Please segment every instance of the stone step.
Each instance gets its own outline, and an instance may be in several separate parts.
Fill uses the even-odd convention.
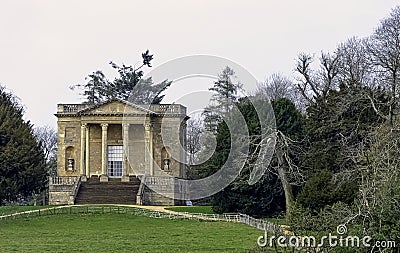
[[[136,204],[136,196],[139,188],[140,182],[136,177],[131,177],[129,182],[123,182],[118,178],[110,178],[108,182],[100,182],[98,177],[92,177],[86,182],[82,182],[76,199],[75,200],[75,204]]]
[[[115,190],[122,189],[120,190],[128,189],[128,190],[137,188],[140,187],[135,185],[131,186],[112,186],[106,187],[108,186],[101,187],[91,186],[85,185],[84,187],[83,185],[81,189],[88,189],[86,190],[95,189],[101,190],[103,189],[108,190],[112,190],[117,189]]]

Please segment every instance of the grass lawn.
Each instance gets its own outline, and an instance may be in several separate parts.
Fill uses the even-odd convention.
[[[62,214],[38,217],[22,218],[14,220],[0,221],[0,252],[125,252],[244,252],[257,247],[257,237],[263,235],[261,231],[243,224],[222,222],[211,222],[187,220],[175,220],[151,218],[124,214],[74,214],[70,215]]]
[[[32,210],[42,209],[50,207],[55,207],[53,206],[0,206],[0,216],[20,212]]]
[[[182,207],[173,207],[167,208],[165,209],[170,210],[178,212],[198,213],[210,214],[214,214],[213,209],[212,211],[212,206],[186,206]]]

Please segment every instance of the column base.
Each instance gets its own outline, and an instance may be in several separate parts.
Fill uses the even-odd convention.
[[[86,175],[81,175],[81,182],[87,182],[88,178],[87,179]]]
[[[130,180],[129,176],[122,176],[121,178],[121,182],[129,182]]]
[[[100,178],[100,182],[108,182],[108,176],[106,175],[101,175]]]

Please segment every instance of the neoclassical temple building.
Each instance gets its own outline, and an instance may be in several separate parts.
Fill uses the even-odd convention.
[[[103,103],[90,106],[85,104],[58,104],[56,115],[58,119],[58,140],[57,177],[50,178],[49,187],[49,204],[102,203],[156,204],[171,205],[178,203],[174,198],[174,178],[185,178],[186,174],[184,146],[186,145],[186,108],[178,104],[165,104],[137,105],[116,98]]]

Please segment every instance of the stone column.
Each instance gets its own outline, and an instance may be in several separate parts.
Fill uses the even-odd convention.
[[[86,124],[82,123],[81,126],[81,137],[80,154],[80,175],[83,176],[85,175],[85,140]]]
[[[106,173],[107,165],[107,131],[108,125],[107,123],[103,123],[101,124],[102,130],[102,164],[101,168],[102,170],[100,178],[101,183],[102,182],[106,182],[108,181],[108,177]]]
[[[154,175],[153,162],[154,157],[153,154],[153,135],[152,126],[150,122],[146,122],[144,128],[145,126],[145,174],[148,174],[152,176]]]
[[[90,129],[89,125],[87,125],[86,130],[86,138],[85,145],[86,143],[85,152],[85,163],[86,173],[86,177],[90,177],[90,173],[89,169],[90,163],[90,153],[89,146],[90,140],[89,133]]]
[[[129,182],[129,176],[128,172],[129,164],[128,158],[129,154],[129,128],[130,124],[126,123],[124,123],[122,124],[123,132],[123,139],[124,155],[123,174],[121,181],[124,182]]]

